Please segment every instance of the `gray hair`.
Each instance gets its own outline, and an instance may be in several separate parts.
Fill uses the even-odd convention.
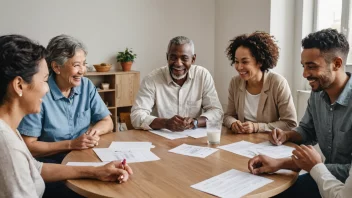
[[[78,50],[83,50],[87,56],[87,52],[86,48],[83,43],[76,39],[70,36],[62,34],[51,39],[47,47],[48,55],[46,59],[47,63],[49,67],[50,71],[52,70],[51,65],[52,62],[56,62],[59,66],[63,66],[67,61],[69,59],[73,57]]]
[[[173,44],[178,45],[189,44],[191,47],[192,54],[193,56],[195,52],[194,48],[194,44],[192,40],[184,36],[178,36],[170,40],[169,45],[168,43],[167,53],[169,53],[170,48]]]

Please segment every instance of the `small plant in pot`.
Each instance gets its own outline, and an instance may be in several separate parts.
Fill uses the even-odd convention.
[[[119,52],[118,53],[116,57],[118,63],[119,62],[120,62],[123,69],[123,71],[130,71],[131,69],[132,64],[137,56],[138,55],[134,54],[132,50],[127,48],[126,47],[125,51]]]

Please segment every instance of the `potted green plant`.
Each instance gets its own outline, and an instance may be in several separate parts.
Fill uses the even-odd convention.
[[[131,69],[132,64],[137,56],[137,55],[133,53],[132,49],[130,49],[126,48],[125,51],[119,52],[118,53],[116,57],[118,63],[119,61],[123,69],[123,71],[130,71]]]

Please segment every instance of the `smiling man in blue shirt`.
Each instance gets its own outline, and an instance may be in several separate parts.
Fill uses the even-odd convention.
[[[67,153],[72,150],[77,150],[91,148],[97,145],[99,140],[99,136],[113,130],[113,125],[110,113],[98,93],[95,87],[91,81],[82,75],[85,71],[86,51],[82,43],[71,37],[66,35],[61,35],[52,39],[49,43],[47,49],[49,53],[47,61],[52,73],[48,80],[50,90],[43,99],[42,103],[41,112],[37,114],[31,114],[25,117],[21,122],[18,129],[32,154],[35,158],[36,156],[39,161],[55,163],[60,163]]]

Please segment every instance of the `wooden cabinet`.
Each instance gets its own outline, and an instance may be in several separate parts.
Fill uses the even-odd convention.
[[[136,95],[138,91],[140,82],[140,77],[138,72],[138,74],[134,73],[129,73],[127,74],[117,74],[116,77],[116,103],[117,107],[121,107],[132,106],[134,102]]]
[[[140,83],[140,73],[137,71],[130,71],[126,72],[120,71],[116,71],[112,72],[88,72],[84,75],[90,79],[97,88],[99,94],[107,106],[111,113],[114,125],[114,131],[117,131],[118,117],[120,117],[120,113],[129,113],[131,108],[133,104],[138,91]],[[102,89],[101,84],[104,83],[109,83],[109,89]]]

